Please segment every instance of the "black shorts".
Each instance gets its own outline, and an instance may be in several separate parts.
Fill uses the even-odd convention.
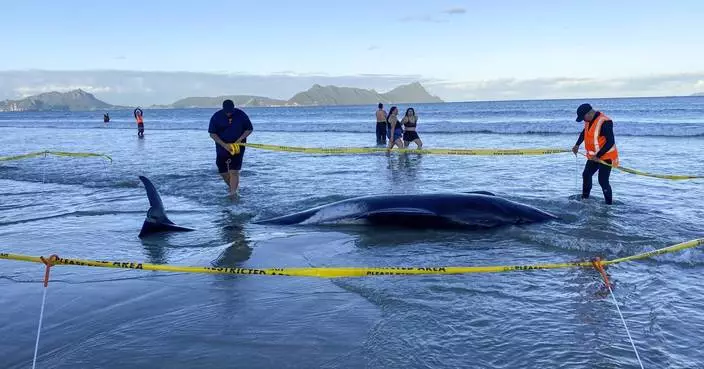
[[[407,142],[411,142],[417,139],[419,139],[419,137],[416,131],[405,131],[403,134],[403,141]]]
[[[219,154],[216,158],[216,163],[219,173],[227,173],[229,167],[229,170],[241,170],[245,148],[244,146],[240,146],[240,154],[230,155],[226,155],[220,156]],[[230,161],[228,167],[228,160]]]
[[[144,125],[142,124],[138,124],[138,132],[143,132],[144,130]]]

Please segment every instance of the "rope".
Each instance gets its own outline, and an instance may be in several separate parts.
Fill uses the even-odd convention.
[[[579,187],[579,159],[576,154],[575,157],[575,188],[577,196],[581,196],[581,191]]]
[[[44,160],[42,164],[42,184],[45,184],[45,175],[47,163],[46,164],[47,152],[44,152],[43,155]]]
[[[623,167],[619,165],[613,165],[597,158],[597,160],[600,164],[605,165],[614,169],[631,174],[661,179],[678,180],[703,179],[704,176],[698,175],[676,175],[658,174],[646,172],[630,168]],[[589,155],[579,152],[588,159],[590,159]]]
[[[412,149],[404,148],[402,143],[400,148],[392,151],[402,153],[432,154],[443,155],[469,155],[473,156],[478,155],[503,156],[512,155],[546,155],[564,153],[570,152],[570,150],[555,148],[538,148],[516,149],[444,149],[440,148],[436,149]],[[303,147],[273,145],[252,143],[241,143],[237,144],[229,144],[232,146],[238,146],[249,147],[261,150],[313,154],[360,154],[383,153],[388,152],[388,147],[335,147],[325,148]],[[234,148],[228,150],[234,154]]]
[[[629,340],[633,349],[637,360],[639,364],[641,369],[645,369],[643,365],[631,334],[624,317],[620,309],[618,302],[615,297],[615,295],[611,287],[611,284],[607,275],[603,267],[602,261],[598,257],[592,261],[592,265],[598,270],[604,280],[605,284],[609,291],[617,310],[619,315],[627,334]]]
[[[0,156],[0,162],[5,161],[10,161],[27,159],[49,155],[65,157],[76,157],[80,158],[95,157],[101,157],[108,160],[108,161],[112,162],[112,158],[108,155],[97,153],[66,152],[58,151],[52,151],[44,150],[46,151],[34,152],[20,155],[10,156]]]
[[[47,292],[48,288],[46,287],[45,286],[43,293],[43,294],[40,313],[39,322],[37,333],[33,358],[32,369],[36,369],[36,362],[38,354],[38,350],[40,337],[42,325],[44,311],[46,299]]]
[[[550,263],[527,265],[452,266],[388,267],[321,267],[299,268],[269,268],[263,269],[232,267],[185,266],[121,261],[72,259],[66,258],[56,258],[54,264],[62,265],[128,269],[173,272],[239,275],[276,276],[330,278],[357,277],[428,275],[513,272],[525,271],[585,267],[593,267],[589,261]],[[602,264],[607,265],[648,258],[658,255],[675,252],[704,245],[704,238],[700,238],[667,247],[613,260],[603,260]],[[19,261],[41,263],[40,257],[0,252],[0,259],[14,260]]]
[[[615,305],[621,320],[623,324],[635,354],[637,360],[640,365],[641,369],[645,368],[644,367],[639,355],[638,351],[634,343],[633,339],[631,335],[628,327],[621,311],[618,303],[612,290],[610,285],[607,284],[608,289]]]

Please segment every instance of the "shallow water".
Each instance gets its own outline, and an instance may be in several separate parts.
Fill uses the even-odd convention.
[[[611,176],[616,206],[605,206],[596,180],[590,201],[572,201],[584,161],[568,154],[542,156],[486,157],[423,155],[307,155],[247,149],[239,201],[232,203],[215,171],[213,144],[205,131],[212,110],[145,110],[146,137],[139,141],[129,112],[110,112],[114,120],[104,128],[101,113],[0,113],[0,156],[45,150],[102,152],[114,160],[48,157],[0,163],[0,250],[24,254],[179,264],[256,267],[493,265],[572,261],[598,256],[616,258],[704,236],[703,181],[668,181],[615,172]],[[66,267],[53,268],[38,359],[40,368],[260,367],[517,368],[553,367],[588,368],[631,368],[638,364],[611,299],[599,293],[602,282],[596,271],[575,269],[453,276],[384,277],[329,280],[243,276],[220,276]],[[615,293],[646,367],[693,368],[704,362],[703,251],[695,249],[609,268]],[[254,225],[254,221],[360,195],[484,190],[558,214],[560,221],[474,232],[373,229],[355,226],[317,226],[295,227]],[[580,127],[572,120],[577,101],[514,102],[419,105],[419,133],[427,147],[479,148],[572,147]],[[659,173],[704,175],[704,98],[602,100],[594,102],[616,121],[616,138],[623,166]],[[247,109],[256,128],[250,142],[306,146],[373,146],[374,107]],[[25,368],[31,363],[42,292],[43,267],[33,264],[0,260],[0,326],[1,368]],[[137,175],[149,176],[161,193],[172,221],[197,228],[195,232],[136,238],[149,205]]]

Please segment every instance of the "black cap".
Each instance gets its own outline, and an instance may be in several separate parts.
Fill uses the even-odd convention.
[[[235,108],[234,103],[232,100],[228,99],[226,100],[224,100],[222,104],[223,111],[226,113],[230,113],[234,112]]]
[[[592,106],[590,104],[586,103],[580,105],[577,110],[577,116],[576,120],[577,122],[581,122],[584,120],[584,116],[589,112],[593,110]]]

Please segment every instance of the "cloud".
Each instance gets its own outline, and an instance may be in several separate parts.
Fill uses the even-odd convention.
[[[66,91],[79,88],[94,94],[100,99],[109,103],[119,105],[137,105],[168,104],[185,97],[194,96],[217,96],[238,94],[263,96],[281,99],[290,99],[294,94],[309,89],[313,84],[353,87],[386,91],[398,86],[420,80],[418,75],[365,75],[333,76],[321,74],[304,74],[288,71],[270,75],[226,74],[186,72],[152,72],[107,70],[61,71],[28,70],[26,71],[0,71],[0,100],[20,98],[44,92],[55,91]]]
[[[125,56],[116,56],[112,59],[119,60],[125,60],[128,58]]]
[[[398,19],[402,22],[416,22],[437,23],[443,23],[448,21],[444,19],[439,19],[430,15],[422,15],[420,16],[407,16],[400,19]]]
[[[154,72],[95,70],[87,71],[51,71],[32,70],[28,71],[0,71],[0,100],[20,98],[45,92],[81,89],[94,94],[101,100],[118,105],[138,105],[167,104],[188,96],[255,95],[288,100],[295,94],[308,89],[314,84],[344,86],[387,91],[399,85],[419,81],[433,94],[447,101],[578,98],[645,96],[682,96],[704,91],[704,72],[694,73],[639,76],[610,79],[582,78],[559,78],[521,79],[509,78],[467,81],[429,79],[419,75],[369,74],[340,76],[301,74],[291,71],[268,75],[226,74],[183,72]]]
[[[451,101],[486,100],[527,99],[589,98],[608,97],[683,96],[704,90],[704,73],[685,73],[683,74],[669,74],[609,79],[581,78],[548,78],[520,80],[510,78],[502,79],[471,81],[430,81],[426,83],[429,90]]]
[[[451,8],[444,11],[443,13],[450,15],[457,15],[464,14],[468,11],[464,8],[456,7],[455,8]]]
[[[376,45],[370,45],[367,49],[368,51],[372,51],[380,49],[380,46]]]
[[[66,92],[79,89],[91,93],[103,93],[112,91],[112,87],[102,86],[80,85],[63,85],[47,84],[49,85],[29,86],[21,86],[14,88],[15,96],[22,98],[42,93],[57,91],[55,92]]]
[[[449,21],[447,17],[451,16],[464,14],[468,11],[464,8],[459,7],[455,7],[443,11],[440,13],[440,17],[431,14],[410,16],[406,16],[398,20],[404,22],[414,22],[437,23],[445,23]]]

